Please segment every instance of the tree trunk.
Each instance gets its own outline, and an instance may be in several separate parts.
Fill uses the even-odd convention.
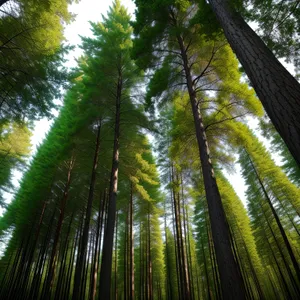
[[[72,249],[71,247],[70,260],[67,272],[67,276],[64,290],[62,299],[69,299],[70,291],[71,287],[71,283],[73,271],[73,267],[75,259],[75,255],[77,244],[78,241],[81,233],[81,229],[80,229],[78,230],[77,230],[75,238],[73,244],[74,242],[74,245]],[[80,228],[81,228],[81,224],[80,223]]]
[[[30,299],[34,299],[36,298],[40,288],[40,286],[42,279],[42,274],[44,267],[47,253],[47,249],[48,247],[51,234],[55,216],[55,212],[56,202],[49,222],[47,222],[47,229],[46,234],[41,245],[41,247],[37,262],[36,263],[34,272],[33,279],[28,297]]]
[[[72,299],[75,300],[79,299],[80,292],[79,294],[83,273],[83,267],[86,257],[87,247],[89,235],[89,228],[92,210],[92,206],[94,195],[95,186],[96,180],[96,175],[98,163],[100,144],[101,120],[98,126],[96,141],[96,144],[93,163],[91,177],[89,192],[86,211],[85,220],[81,242],[79,249],[79,258],[77,262],[74,281],[74,286],[73,295]]]
[[[257,94],[273,124],[287,145],[287,146],[296,161],[300,166],[300,85],[294,77],[286,70],[260,38],[231,6],[229,0],[209,0],[210,3],[224,31],[226,37],[228,41],[240,62],[243,66]]]
[[[92,273],[91,277],[90,290],[90,294],[89,298],[90,300],[94,300],[96,295],[96,286],[98,270],[98,259],[99,253],[98,249],[100,240],[99,238],[100,234],[100,230],[102,221],[105,201],[106,193],[103,194],[103,199],[101,202],[102,195],[101,195],[99,203],[99,207],[97,221],[96,239],[95,244],[95,254],[93,262],[92,269],[91,273]]]
[[[211,224],[213,240],[215,249],[223,296],[224,300],[245,300],[245,288],[240,271],[233,254],[230,241],[230,234],[224,211],[214,172],[210,157],[210,153],[206,136],[205,129],[199,108],[199,104],[196,97],[196,93],[194,88],[185,45],[181,36],[177,34],[177,40],[180,48],[187,84],[188,91],[192,108],[200,158],[205,190]]]
[[[115,126],[114,141],[113,156],[111,173],[110,184],[109,196],[108,213],[108,217],[104,236],[103,247],[103,251],[100,275],[100,283],[99,290],[102,292],[98,294],[103,299],[110,300],[111,275],[112,273],[112,256],[114,235],[114,231],[116,215],[116,204],[117,192],[118,180],[119,158],[119,148],[120,126],[120,109],[121,105],[122,85],[122,75],[123,74],[119,73],[116,98]]]
[[[44,292],[45,299],[50,299],[51,297],[51,285],[52,285],[55,272],[55,260],[57,252],[57,248],[60,235],[63,221],[64,218],[66,205],[68,197],[69,190],[71,183],[71,173],[74,166],[74,160],[75,159],[71,158],[68,169],[67,179],[62,199],[60,205],[60,213],[57,225],[53,244],[50,261],[49,264],[49,270],[45,283],[45,294]]]
[[[125,225],[124,238],[124,251],[123,256],[124,264],[123,262],[124,270],[124,281],[123,279],[124,285],[124,300],[128,300],[129,299],[128,296],[129,292],[128,291],[128,253],[128,224],[129,214],[127,210]]]
[[[153,287],[152,268],[152,264],[151,245],[151,231],[150,218],[150,214],[149,203],[148,206],[148,233],[147,231],[148,237],[148,242],[147,240],[148,246],[148,283],[148,287],[149,295],[148,293],[149,298],[147,299],[152,300],[153,300]]]
[[[134,246],[133,227],[133,186],[131,182],[131,193],[130,197],[129,214],[129,242],[130,248],[129,253],[130,251],[129,272],[130,270],[129,279],[130,290],[129,293],[130,299],[134,300],[134,290],[135,292],[134,283]]]
[[[181,225],[179,222],[179,203],[178,205],[179,199],[177,199],[176,194],[178,197],[178,193],[176,193],[174,185],[179,183],[175,182],[174,167],[172,166],[171,172],[173,188],[172,194],[173,196],[173,204],[174,208],[175,224],[176,234],[175,239],[177,247],[177,253],[176,258],[178,266],[178,274],[179,272],[178,282],[180,287],[180,291],[179,296],[180,294],[183,299],[186,295],[186,289],[184,279],[184,267],[182,259],[182,250],[180,240],[181,242],[181,233],[180,229]]]
[[[298,285],[300,282],[300,269],[294,254],[290,243],[283,227],[275,209],[274,208],[270,198],[262,180],[259,175],[253,162],[248,153],[247,153],[250,163],[260,185],[263,191],[263,193],[265,197],[272,212],[272,214],[280,231],[282,237],[284,241],[284,243],[288,251],[291,261],[296,273],[298,280]]]
[[[173,289],[171,276],[170,261],[170,257],[168,245],[167,225],[167,219],[166,204],[166,200],[165,198],[164,205],[164,223],[165,241],[165,252],[166,270],[166,295],[167,299],[173,300]]]
[[[249,264],[251,272],[252,272],[254,282],[256,286],[257,291],[259,295],[259,298],[263,300],[265,299],[261,285],[257,276],[256,271],[253,264],[248,248],[243,236],[242,232],[240,228],[237,220],[234,214],[233,215],[233,216],[237,225],[238,230],[244,247]]]
[[[33,260],[36,247],[38,241],[39,235],[41,228],[43,220],[46,207],[47,203],[48,202],[44,201],[38,224],[37,225],[37,229],[33,243],[30,248],[29,251],[29,259],[28,257],[26,264],[22,267],[26,270],[22,271],[23,273],[24,271],[23,282],[21,290],[25,291],[26,290],[30,280],[30,274]]]
[[[63,285],[63,281],[65,273],[66,266],[67,260],[67,255],[69,247],[69,237],[71,229],[74,213],[72,213],[69,224],[66,236],[65,243],[63,247],[63,255],[59,272],[59,274],[57,282],[58,282],[56,288],[54,300],[58,300],[60,299],[61,289]]]
[[[175,202],[173,188],[175,187],[171,186],[170,191],[170,195],[172,203],[171,207],[172,211],[172,225],[173,229],[174,245],[175,255],[176,269],[177,285],[178,297],[180,300],[182,295],[181,290],[181,285],[180,274],[179,269],[180,271],[180,265],[178,257],[177,236],[176,224],[175,215]],[[171,166],[170,169],[170,180],[169,178],[170,183],[173,183],[173,166]]]
[[[116,221],[116,226],[115,243],[115,257],[114,276],[115,283],[114,288],[115,288],[114,293],[114,299],[117,300],[118,298],[118,276],[117,272],[118,268],[117,260],[118,256],[117,253],[118,255],[118,212],[117,210]]]
[[[274,260],[280,276],[280,278],[287,293],[288,297],[288,299],[293,299],[285,277],[278,262],[276,255],[277,256],[276,254],[275,254],[271,244],[270,243],[265,231],[263,230],[265,241],[266,241],[268,245],[270,250],[271,250],[272,256]],[[272,229],[267,219],[267,224],[272,234],[273,238],[275,238],[275,242],[277,241],[275,237],[274,236]],[[264,210],[262,208],[264,216],[266,218]],[[277,245],[278,247],[278,244]]]

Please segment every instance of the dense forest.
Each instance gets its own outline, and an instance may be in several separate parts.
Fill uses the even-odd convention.
[[[300,85],[297,80],[300,63],[300,1],[291,0],[135,0],[136,13],[132,17],[120,0],[114,0],[102,21],[90,23],[92,35],[81,36],[82,54],[71,68],[66,67],[66,56],[73,48],[65,43],[64,28],[75,19],[67,7],[77,0],[0,0],[0,203],[3,213],[0,219],[0,299],[17,300],[102,299],[134,299],[149,300],[178,299],[187,300],[300,299]],[[45,139],[31,159],[31,138],[34,121],[44,118],[52,119],[55,108],[60,110]],[[238,165],[241,171],[241,181],[232,184],[227,178]],[[16,191],[12,179],[16,169],[24,172],[19,187]],[[240,199],[236,190],[243,182],[246,187],[246,206]],[[291,75],[279,60],[293,64],[296,76]],[[249,119],[260,125],[255,130],[249,126]],[[272,158],[273,153],[282,159],[280,163]],[[56,99],[62,99],[63,105],[58,108]],[[9,193],[14,194],[11,202],[6,199]]]

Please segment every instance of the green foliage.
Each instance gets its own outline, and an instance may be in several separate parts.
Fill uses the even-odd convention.
[[[51,115],[51,109],[55,107],[52,100],[60,95],[60,88],[65,85],[67,74],[63,64],[63,56],[69,47],[62,46],[63,38],[63,23],[71,21],[71,16],[67,8],[69,1],[31,1],[18,1],[9,5],[10,2],[3,6],[2,15],[0,19],[0,27],[4,29],[0,38],[0,51],[2,59],[0,65],[0,121],[7,120],[23,120],[24,117],[28,117],[32,120],[38,118]]]
[[[299,36],[300,10],[299,1],[295,0],[288,1],[266,0],[262,1],[256,0],[246,0],[244,6],[245,16],[248,20],[256,22],[258,26],[258,32],[264,41],[277,57],[281,58],[285,58],[287,62],[293,62],[293,63],[297,71],[299,68]]]
[[[25,164],[25,158],[29,156],[30,152],[30,140],[31,134],[28,128],[23,124],[14,123],[10,126],[6,124],[1,126],[0,133],[0,162],[1,166],[0,173],[0,202],[2,206],[4,205],[2,195],[2,191],[9,190],[11,182],[12,170],[15,168],[21,169]]]

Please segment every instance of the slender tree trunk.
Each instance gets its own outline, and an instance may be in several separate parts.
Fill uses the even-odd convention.
[[[124,240],[124,251],[123,255],[124,265],[124,300],[128,300],[129,299],[128,294],[129,296],[128,286],[129,288],[128,271],[128,225],[129,213],[127,209],[125,225]]]
[[[170,195],[172,206],[171,204],[172,214],[172,225],[174,241],[175,259],[176,267],[177,287],[178,294],[178,298],[181,299],[182,294],[181,293],[181,279],[179,269],[180,271],[180,265],[178,253],[177,240],[177,236],[175,211],[175,207],[174,188],[175,187],[171,186],[170,189]],[[174,180],[173,177],[173,163],[170,167],[170,174],[169,183],[173,185]]]
[[[285,245],[287,249],[294,268],[298,279],[298,284],[300,284],[300,269],[297,261],[295,257],[291,246],[284,229],[279,218],[275,209],[274,208],[270,198],[266,189],[263,182],[262,181],[251,158],[248,153],[247,153],[249,160],[258,180],[263,192],[266,199],[272,212],[274,218],[279,229]]]
[[[54,207],[46,233],[40,250],[39,257],[36,264],[34,272],[33,281],[28,298],[31,299],[35,299],[39,291],[44,267],[47,253],[47,249],[48,247],[53,225],[55,214],[56,202],[54,206]]]
[[[294,276],[291,270],[288,262],[286,259],[285,255],[282,250],[281,247],[281,246],[275,234],[267,216],[261,203],[259,203],[260,206],[265,218],[267,222],[268,227],[270,231],[278,249],[281,257],[283,261],[287,271],[293,287],[298,296],[298,299],[300,296],[300,290],[294,278]]]
[[[30,243],[31,237],[30,232],[32,232],[36,221],[33,221],[27,233],[24,232],[23,234],[28,236],[26,238],[26,243],[22,250],[20,258],[20,262],[18,264],[16,269],[11,271],[17,274],[12,283],[10,287],[10,291],[8,297],[8,298],[17,299],[20,295],[25,296],[24,291],[21,290],[20,286],[22,279],[23,272],[23,267],[24,267],[26,263],[26,259],[30,249]],[[37,217],[36,213],[34,217],[33,215],[33,220]]]
[[[21,290],[25,291],[29,282],[30,278],[30,274],[35,251],[39,236],[42,225],[42,222],[44,218],[44,215],[47,203],[48,202],[44,201],[41,212],[39,220],[37,225],[37,229],[34,240],[29,250],[29,256],[27,260],[26,265],[22,267],[25,268],[24,273],[22,286]]]
[[[21,258],[21,255],[25,238],[22,238],[22,240],[19,248],[18,249],[14,258],[14,261],[11,269],[10,270],[10,271],[7,282],[8,282],[6,287],[3,286],[1,292],[1,298],[5,296],[6,298],[8,296],[11,288],[11,286],[13,283],[14,277],[16,272],[15,271],[18,265]]]
[[[294,77],[286,70],[260,38],[233,8],[229,0],[209,0],[210,3],[224,31],[224,33],[228,41],[240,62],[243,66],[254,88],[266,111],[275,127],[287,145],[291,153],[300,166],[300,121],[299,117],[300,113],[300,85]]]
[[[86,299],[86,291],[88,275],[90,267],[91,256],[91,252],[93,247],[92,248],[93,242],[94,241],[90,242],[88,251],[87,259],[85,259],[84,264],[84,269],[82,281],[81,297],[78,299]]]
[[[205,225],[206,223],[206,230],[208,241],[209,256],[209,260],[211,265],[213,277],[213,281],[216,298],[217,299],[221,299],[218,288],[217,280],[218,276],[216,268],[214,264],[213,257],[213,245],[211,241],[211,238],[210,229],[208,225],[208,221],[206,217]]]
[[[81,242],[79,249],[79,258],[77,262],[75,273],[73,295],[72,300],[78,300],[80,293],[79,293],[82,280],[83,272],[83,267],[86,257],[87,248],[89,235],[89,228],[92,210],[92,206],[94,195],[95,186],[96,180],[96,175],[98,163],[100,144],[101,120],[97,130],[96,143],[94,157],[91,175],[90,185],[86,211],[85,220]]]
[[[144,298],[144,258],[144,252],[142,234],[142,223],[140,220],[140,296],[141,300],[145,299]]]
[[[3,291],[4,284],[6,283],[8,272],[9,274],[9,270],[11,266],[10,265],[13,257],[14,252],[11,252],[6,268],[5,267],[5,272],[2,278],[0,286],[0,298],[1,300],[1,296]]]
[[[183,204],[183,217],[184,237],[185,248],[186,258],[186,269],[189,286],[190,295],[192,300],[195,298],[194,294],[193,273],[193,269],[191,256],[190,243],[189,231],[188,224],[189,221],[188,218],[187,208],[185,203],[185,199],[183,191],[183,186],[182,173],[181,176],[181,185]]]
[[[271,250],[272,256],[274,260],[280,276],[281,280],[282,284],[283,282],[284,289],[285,289],[288,296],[288,299],[293,299],[293,298],[290,292],[288,285],[280,267],[277,259],[271,244],[270,243],[266,234],[265,231],[263,231],[265,240],[266,240],[270,250]]]
[[[76,235],[74,241],[74,245],[72,249],[71,248],[70,260],[67,272],[67,276],[64,290],[62,299],[69,299],[70,294],[72,277],[73,271],[73,267],[75,259],[75,255],[77,244],[81,233],[81,225],[80,223],[80,228],[78,231],[77,229]]]
[[[167,275],[166,280],[166,293],[167,299],[173,300],[173,289],[171,276],[170,263],[170,257],[168,245],[167,225],[167,221],[166,204],[166,200],[165,198],[164,207],[164,223],[165,241],[165,252],[166,270]]]
[[[134,246],[133,227],[133,186],[131,182],[131,192],[130,196],[129,213],[129,235],[130,255],[130,262],[129,260],[130,265],[129,268],[130,272],[129,277],[130,293],[129,295],[132,300],[134,299],[135,290],[134,283]]]
[[[176,193],[175,188],[174,186],[172,191],[173,197],[174,213],[175,219],[176,239],[175,239],[177,247],[177,254],[176,258],[177,260],[179,277],[180,287],[180,295],[181,295],[183,299],[186,295],[186,291],[184,279],[184,272],[183,267],[184,269],[182,258],[182,250],[180,241],[181,233],[180,228],[181,224],[179,222],[179,210],[178,205],[179,199],[177,199],[176,194],[178,197],[178,193]],[[175,174],[174,168],[172,165],[172,181],[173,185],[177,184],[179,183],[175,183],[174,172]]]
[[[119,149],[120,127],[120,110],[121,106],[122,86],[123,84],[121,71],[119,71],[119,75],[117,88],[116,99],[115,127],[114,140],[113,156],[111,173],[110,184],[109,196],[108,215],[107,224],[104,236],[103,249],[102,261],[100,275],[100,283],[99,290],[101,291],[98,296],[102,298],[100,299],[110,300],[111,275],[112,273],[112,259],[113,245],[114,231],[116,215],[116,206],[117,192],[118,180],[119,158]]]
[[[116,221],[116,226],[115,243],[115,264],[114,269],[115,285],[114,296],[115,300],[119,299],[118,298],[118,277],[117,270],[118,266],[117,262],[118,254],[117,256],[118,250],[118,212],[117,210]]]
[[[60,213],[56,229],[53,245],[49,264],[49,270],[45,283],[45,292],[44,294],[45,298],[43,299],[50,299],[51,297],[51,287],[53,282],[55,271],[55,260],[57,253],[57,249],[60,235],[64,217],[65,213],[65,210],[69,192],[69,190],[71,183],[71,176],[72,170],[74,166],[74,158],[72,157],[69,163],[67,178],[67,179],[62,199],[60,205]]]
[[[60,299],[61,289],[63,284],[66,265],[67,259],[67,255],[69,247],[69,237],[71,229],[74,213],[72,213],[69,224],[66,236],[65,243],[63,247],[63,255],[61,264],[60,268],[57,283],[58,281],[56,288],[54,300],[55,299],[59,300]]]
[[[236,221],[236,217],[233,215],[236,222],[239,233],[243,243],[243,245],[245,249],[246,254],[253,277],[259,297],[261,300],[265,299],[265,297],[261,287],[261,285],[258,279],[255,268],[254,268],[251,257],[249,253],[247,245],[245,241],[242,233],[237,220]]]
[[[209,279],[208,272],[207,263],[204,247],[202,237],[201,240],[201,248],[203,257],[203,261],[205,273],[206,284],[207,290],[208,291],[207,296],[209,300],[211,299],[211,292]]]
[[[99,240],[101,224],[101,221],[103,217],[104,205],[105,201],[106,193],[103,193],[103,197],[102,194],[100,197],[98,214],[97,221],[96,239],[95,244],[95,253],[92,270],[90,289],[90,294],[89,298],[90,300],[94,300],[95,299],[96,291],[96,286],[98,270],[98,259],[99,253],[98,249],[99,245]]]
[[[232,229],[230,226],[231,237],[231,241],[234,254],[237,262],[239,266],[242,273],[243,279],[245,286],[248,300],[249,299],[254,299],[251,297],[251,293],[250,284],[249,286],[247,279],[248,281],[248,274],[247,274],[241,261],[236,242],[235,237],[233,233]]]
[[[95,273],[95,261],[97,250],[96,242],[97,238],[98,238],[96,234],[93,229],[93,231],[91,232],[93,236],[93,243],[91,253],[91,266],[90,270],[88,286],[88,290],[87,299],[90,300],[93,293],[92,283]],[[98,227],[98,222],[96,222],[96,230]]]
[[[148,206],[148,280],[149,298],[147,299],[152,300],[153,298],[153,286],[152,269],[152,264],[151,247],[151,232],[150,217],[150,213],[149,204]]]
[[[194,87],[186,49],[182,37],[178,34],[177,39],[180,49],[184,68],[188,91],[192,108],[197,139],[205,189],[206,196],[210,218],[214,245],[215,249],[222,289],[222,293],[224,300],[245,300],[245,288],[241,273],[233,254],[230,241],[230,233],[216,180],[210,157],[210,153],[204,125],[200,111],[199,102],[196,97],[196,93]]]
[[[187,264],[186,253],[185,249],[186,249],[184,242],[184,236],[182,230],[182,225],[181,214],[182,216],[181,210],[182,212],[181,205],[181,199],[184,203],[183,193],[182,180],[179,179],[179,176],[177,172],[177,180],[180,185],[181,185],[182,199],[180,197],[180,193],[178,190],[178,211],[180,235],[180,239],[181,253],[182,255],[181,260],[182,260],[184,287],[185,299],[187,300],[191,299],[190,288],[188,272],[188,268]],[[185,228],[185,222],[183,222],[183,228]],[[183,210],[183,218],[184,216],[184,208]]]

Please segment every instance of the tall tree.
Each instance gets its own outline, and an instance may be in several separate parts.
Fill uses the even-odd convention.
[[[110,178],[109,198],[108,207],[108,215],[103,244],[103,252],[100,276],[100,284],[101,296],[109,300],[110,294],[112,267],[112,262],[114,229],[116,216],[116,204],[118,185],[120,139],[122,124],[121,114],[123,109],[130,103],[130,90],[133,86],[139,73],[130,57],[130,52],[132,45],[131,37],[132,31],[130,24],[129,25],[130,17],[126,10],[120,3],[120,1],[115,1],[109,11],[107,16],[102,23],[92,25],[94,34],[97,39],[84,39],[84,44],[90,57],[87,63],[93,63],[93,67],[88,74],[92,74],[95,69],[101,70],[98,76],[94,79],[100,92],[105,97],[111,101],[110,107],[114,112],[114,143],[112,155],[112,164]]]

